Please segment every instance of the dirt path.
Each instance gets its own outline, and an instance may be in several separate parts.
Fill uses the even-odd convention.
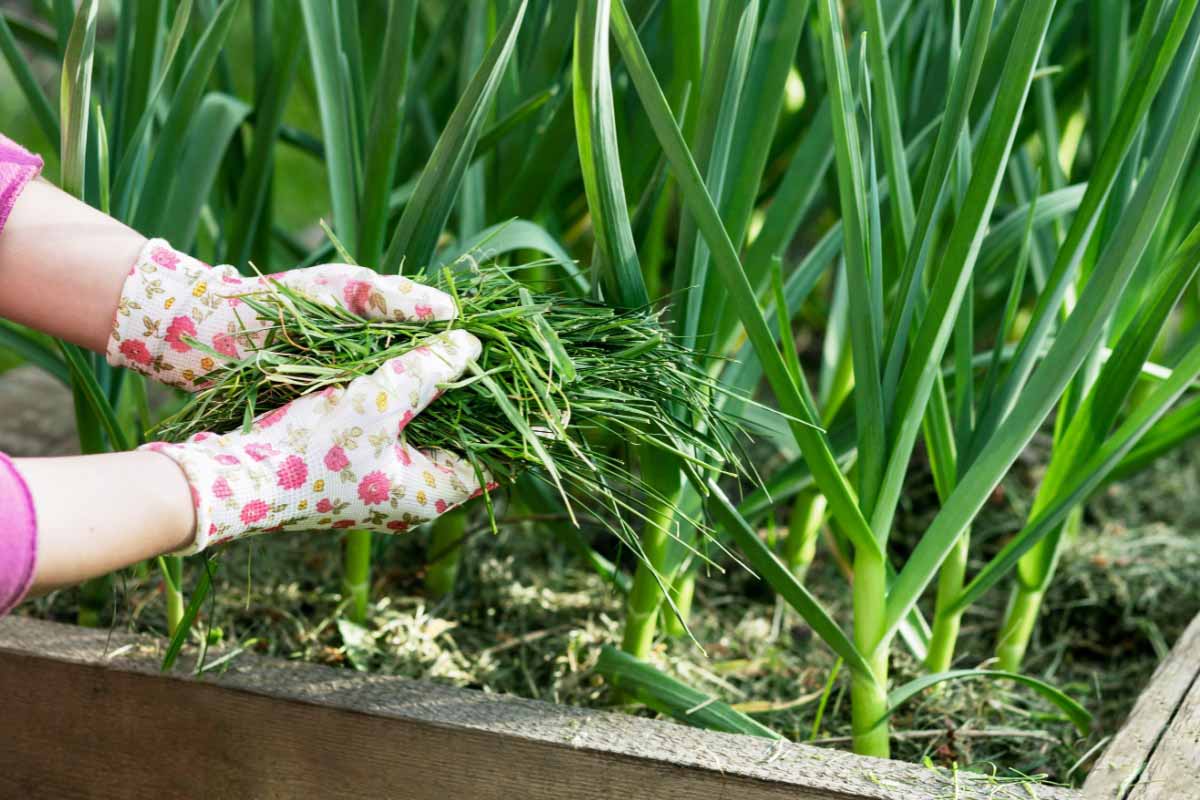
[[[45,372],[33,366],[21,366],[0,374],[0,451],[16,457],[69,455],[78,453],[72,397],[70,389]]]

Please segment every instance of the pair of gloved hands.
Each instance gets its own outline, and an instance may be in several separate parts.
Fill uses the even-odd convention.
[[[270,531],[351,528],[395,533],[434,518],[482,491],[474,466],[451,451],[417,449],[402,441],[406,424],[440,394],[439,386],[457,380],[480,352],[480,342],[464,330],[433,334],[424,345],[347,384],[299,398],[281,409],[258,416],[249,432],[200,433],[181,445],[156,442],[142,446],[175,460],[190,486],[198,525],[190,553],[248,535]],[[273,280],[326,305],[340,305],[366,318],[444,321],[456,317],[456,303],[445,293],[398,276],[381,276],[366,268],[340,264],[321,265],[260,278],[242,278],[232,266],[210,267],[158,240],[148,241],[124,284],[107,350],[110,364],[131,368],[156,380],[194,392],[205,385],[205,375],[217,366],[215,358],[188,343],[197,341],[233,358],[243,357],[261,341],[255,316],[238,298]]]

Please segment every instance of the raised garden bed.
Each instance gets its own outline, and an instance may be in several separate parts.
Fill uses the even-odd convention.
[[[562,706],[390,676],[365,675],[322,666],[242,654],[219,670],[196,677],[183,671],[160,673],[160,640],[16,617],[0,621],[0,685],[5,688],[5,746],[0,749],[0,796],[97,797],[128,796],[287,797],[525,798],[756,798],[904,800],[922,798],[1102,798],[1139,800],[1194,797],[1200,774],[1194,757],[1200,712],[1200,616],[1192,623],[1096,766],[1082,791],[1043,785],[997,783],[985,777],[790,743],[703,731],[668,722]]]

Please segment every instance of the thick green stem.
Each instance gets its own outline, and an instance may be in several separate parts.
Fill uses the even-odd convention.
[[[673,509],[660,508],[658,514],[647,523],[642,535],[643,560],[637,566],[627,605],[625,629],[622,644],[624,650],[639,659],[645,659],[651,651],[656,630],[656,622],[662,599],[661,587],[655,576],[656,567],[664,562],[669,538],[666,529],[675,514]]]
[[[934,618],[925,668],[934,673],[946,671],[951,667],[960,626],[962,611],[948,612],[946,607],[955,600],[963,588],[968,556],[970,537],[969,531],[965,531],[949,553],[939,572]]]
[[[641,452],[642,472],[647,484],[656,491],[656,501],[648,511],[641,536],[642,553],[635,572],[626,607],[626,622],[621,649],[637,658],[645,659],[652,649],[664,589],[672,584],[674,570],[679,567],[678,561],[668,568],[672,527],[675,523],[676,510],[684,487],[676,456],[648,446]]]
[[[681,637],[687,634],[686,626],[690,618],[690,612],[694,598],[696,574],[692,571],[687,571],[677,576],[671,587],[670,594],[674,609],[668,608],[663,608],[663,622],[664,632],[671,637]]]
[[[182,590],[182,558],[178,556],[165,556],[163,562],[168,573],[164,578],[163,586],[166,605],[166,613],[168,636],[174,636],[182,620],[184,613],[184,604]]]
[[[444,514],[434,522],[426,552],[428,561],[425,582],[426,589],[432,597],[441,598],[451,594],[455,585],[466,527],[467,515],[463,510],[459,509]]]
[[[1061,526],[1041,541],[1019,560],[1015,588],[998,638],[996,653],[1000,668],[1009,671],[1019,671],[1039,615],[1043,596],[1053,577],[1064,540],[1069,543],[1077,535],[1082,519],[1082,506],[1076,506],[1068,515]]]
[[[883,560],[866,550],[861,550],[855,555],[853,592],[854,614],[854,637],[857,648],[863,653],[871,667],[873,675],[853,673],[851,683],[851,701],[853,748],[856,753],[885,758],[890,757],[889,728],[886,716],[889,649],[882,640],[886,627],[886,568]]]
[[[1044,592],[1039,589],[1032,589],[1018,583],[1014,591],[1004,623],[1000,633],[997,647],[998,669],[1010,671],[1019,671],[1033,630],[1037,621]]]
[[[793,504],[789,523],[788,534],[784,541],[783,547],[785,562],[798,580],[803,581],[815,555],[817,542],[824,519],[827,505],[824,495],[812,490],[806,490],[798,495]]]
[[[348,609],[349,620],[362,625],[366,622],[369,597],[371,562],[371,535],[369,531],[355,530],[346,533],[343,569],[343,589],[345,596],[351,600]]]

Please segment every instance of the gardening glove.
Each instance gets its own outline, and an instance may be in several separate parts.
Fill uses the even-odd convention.
[[[441,394],[440,385],[457,380],[480,352],[480,342],[464,330],[455,330],[429,337],[422,345],[341,387],[332,387],[303,397],[255,419],[248,433],[197,434],[183,444],[151,443],[142,447],[171,457],[182,469],[191,488],[197,523],[195,540],[185,554],[254,534],[274,531],[354,528],[396,533],[429,520],[481,493],[479,476],[470,461],[446,450],[418,450],[404,441],[404,429],[412,419]]]
[[[237,296],[262,289],[270,279],[328,306],[340,306],[364,318],[399,320],[449,320],[458,314],[453,298],[441,291],[398,276],[382,276],[367,268],[343,264],[324,264],[263,277],[243,278],[233,266],[211,267],[171,247],[164,239],[148,240],[124,283],[107,349],[108,363],[130,368],[161,382],[194,392],[205,386],[205,375],[218,365],[212,354],[190,343],[197,342],[218,353],[236,360],[260,344],[270,323],[259,321]]]

